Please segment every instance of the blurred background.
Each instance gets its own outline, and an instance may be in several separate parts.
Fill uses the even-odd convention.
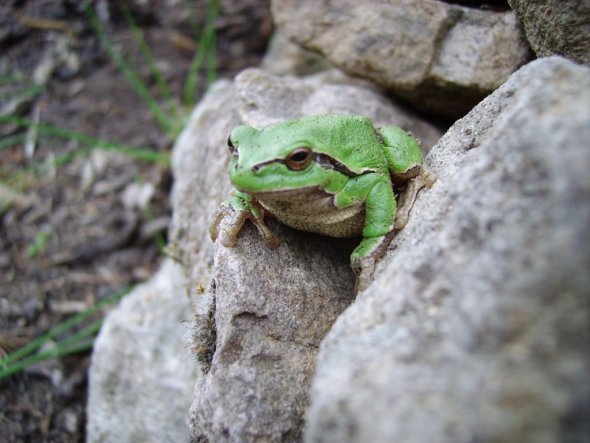
[[[85,431],[85,409],[90,351],[105,312],[136,284],[149,278],[164,256],[170,211],[168,200],[171,186],[170,151],[195,104],[216,78],[232,77],[245,67],[257,65],[266,50],[272,29],[268,0],[179,0],[133,1],[3,0],[0,9],[0,356],[0,441],[84,441]]]

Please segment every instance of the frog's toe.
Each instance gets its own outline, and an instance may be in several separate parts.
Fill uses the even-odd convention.
[[[374,256],[367,256],[363,257],[358,257],[352,260],[352,268],[356,276],[355,291],[356,294],[363,291],[370,285],[373,280],[374,275],[375,271],[378,261]]]
[[[424,186],[428,188],[431,188],[437,180],[437,177],[435,173],[426,166],[422,164],[422,173],[424,182]]]
[[[237,242],[237,237],[227,233],[226,231],[222,231],[221,235],[218,237],[219,243],[223,246],[227,248],[233,248],[236,246]]]
[[[351,255],[351,266],[357,278],[356,288],[357,292],[363,290],[371,283],[377,264],[384,255],[386,250],[398,230],[393,230],[388,233],[381,236],[364,238]]]
[[[220,224],[221,224],[225,216],[225,212],[222,203],[216,211],[211,222],[209,226],[209,235],[212,241],[215,242],[219,235],[220,228]]]
[[[237,242],[237,238],[248,215],[246,211],[236,209],[226,202],[223,202],[220,206],[214,217],[210,227],[210,235],[213,240],[218,240],[224,247],[235,247]]]
[[[252,217],[252,221],[253,223],[264,240],[266,244],[269,249],[276,249],[280,244],[280,240],[268,227],[264,222],[264,218],[262,217],[258,218]]]

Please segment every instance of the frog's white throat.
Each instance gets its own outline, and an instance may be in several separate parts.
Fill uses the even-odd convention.
[[[284,224],[299,230],[307,231],[335,237],[351,237],[359,235],[362,231],[364,220],[364,208],[361,203],[343,208],[337,208],[334,203],[334,195],[316,186],[297,189],[277,191],[251,194],[256,198],[263,208],[272,214]]]

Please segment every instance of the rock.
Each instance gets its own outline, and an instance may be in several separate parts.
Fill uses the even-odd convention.
[[[317,351],[321,340],[339,314],[349,305],[353,298],[354,278],[350,270],[346,251],[338,250],[333,240],[317,236],[305,235],[275,225],[271,228],[280,235],[283,244],[276,250],[269,250],[251,225],[240,238],[238,247],[234,249],[218,247],[215,256],[213,274],[213,286],[208,295],[212,297],[215,322],[215,331],[205,330],[210,334],[215,334],[216,342],[210,370],[198,381],[191,411],[192,431],[197,436],[204,435],[212,442],[254,441],[289,442],[301,441],[304,414]],[[200,348],[204,342],[197,340],[194,347]]]
[[[354,278],[348,262],[355,242],[336,240],[293,231],[277,224],[271,224],[271,229],[280,234],[283,243],[277,250],[269,250],[251,225],[246,225],[235,249],[216,247],[212,271],[212,283],[202,297],[210,307],[210,311],[196,314],[193,345],[204,373],[196,385],[189,421],[195,439],[214,442],[237,441],[300,441],[310,382],[319,343],[336,318],[353,299]],[[435,143],[441,133],[438,129],[378,95],[376,91],[352,84],[327,83],[335,77],[333,73],[303,78],[277,77],[256,69],[249,69],[239,75],[233,85],[225,84],[213,88],[199,107],[187,132],[192,134],[192,143],[178,143],[187,149],[175,151],[174,168],[190,178],[175,189],[173,243],[194,287],[207,276],[206,261],[197,251],[210,248],[203,239],[202,224],[211,220],[216,206],[230,195],[229,181],[224,169],[229,153],[225,145],[231,127],[241,123],[260,128],[279,121],[298,118],[310,114],[335,113],[368,115],[379,125],[394,124],[410,129],[423,140],[426,148]],[[187,249],[186,245],[198,244],[197,249]]]
[[[590,388],[590,243],[590,146],[590,70],[558,57],[536,60],[512,75],[505,84],[455,124],[430,152],[428,161],[439,179],[434,186],[420,195],[405,229],[396,237],[373,282],[338,319],[321,345],[313,382],[305,442],[525,442],[588,441],[590,431],[588,427]]]
[[[553,55],[562,55],[583,64],[590,64],[590,3],[586,0],[564,0],[560,1],[550,0],[507,0],[510,5],[524,25],[526,36],[534,51],[539,57]]]
[[[318,54],[305,50],[298,45],[290,41],[287,37],[280,33],[275,33],[271,40],[269,48],[261,64],[261,68],[272,74],[279,75],[290,75],[303,76],[317,73],[331,67],[326,60]]]
[[[138,287],[124,298],[121,302],[107,317],[95,343],[90,372],[89,398],[88,402],[87,443],[139,441],[143,442],[186,441],[189,435],[186,423],[186,412],[190,404],[192,387],[196,378],[193,360],[187,351],[185,337],[189,328],[181,323],[190,317],[190,306],[186,282],[179,266],[167,260],[156,275],[147,283]]]
[[[352,85],[348,79],[337,72],[331,71],[303,78],[283,77],[275,76],[257,69],[246,69],[236,79],[237,93],[240,99],[240,111],[242,120],[251,122],[252,127],[261,127],[289,119],[294,119],[313,114],[331,114],[364,115],[372,117],[376,127],[387,125],[396,125],[410,132],[422,142],[422,147],[426,153],[442,135],[442,131],[434,125],[419,117],[400,104],[387,100],[367,82],[359,81]]]
[[[272,0],[272,10],[274,19],[280,31],[307,49],[321,53],[332,63],[349,74],[367,78],[384,87],[421,110],[452,118],[463,115],[483,98],[502,84],[510,74],[532,57],[517,18],[512,11],[482,10],[434,0],[399,0],[395,2],[379,2],[351,0],[332,2],[325,0]]]
[[[150,282],[134,290],[106,319],[95,345],[91,366],[88,408],[88,442],[140,441],[144,442],[187,441],[190,435],[186,420],[198,371],[187,347],[189,327],[193,311],[203,314],[207,312],[209,301],[206,297],[190,297],[199,285],[209,280],[208,262],[213,253],[213,246],[208,236],[209,217],[224,194],[226,159],[223,155],[213,156],[211,150],[195,149],[195,146],[216,146],[207,141],[208,134],[226,134],[234,125],[237,117],[218,106],[234,97],[234,89],[228,81],[218,81],[194,112],[174,148],[173,158],[174,186],[172,195],[173,217],[167,254],[175,261],[167,260]]]
[[[172,167],[175,179],[172,195],[173,217],[170,230],[168,252],[178,262],[182,264],[191,287],[206,286],[210,278],[210,269],[213,247],[208,231],[210,221],[220,201],[228,197],[231,188],[227,179],[227,155],[226,140],[231,130],[238,122],[238,115],[232,104],[236,99],[236,91],[233,84],[227,81],[217,81],[197,106],[173,150]],[[210,302],[205,296],[199,302],[207,310]]]

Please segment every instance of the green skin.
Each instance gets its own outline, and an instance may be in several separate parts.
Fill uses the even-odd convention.
[[[409,210],[419,189],[432,184],[433,178],[422,165],[422,157],[418,142],[402,129],[392,126],[388,126],[375,130],[370,119],[358,116],[327,115],[305,117],[301,119],[279,123],[260,130],[245,126],[237,126],[231,133],[228,143],[232,155],[229,165],[229,178],[237,190],[231,199],[221,205],[211,225],[211,236],[214,240],[219,236],[224,246],[233,246],[245,219],[253,221],[270,247],[276,247],[279,241],[264,224],[264,211],[272,213],[281,222],[297,229],[338,237],[362,236],[362,240],[351,256],[351,264],[358,276],[365,271],[372,275],[375,262],[383,253],[394,233],[405,224]],[[396,199],[394,193],[394,184],[407,184],[410,196],[404,199],[403,220],[396,219]],[[225,218],[225,227],[220,226]]]

